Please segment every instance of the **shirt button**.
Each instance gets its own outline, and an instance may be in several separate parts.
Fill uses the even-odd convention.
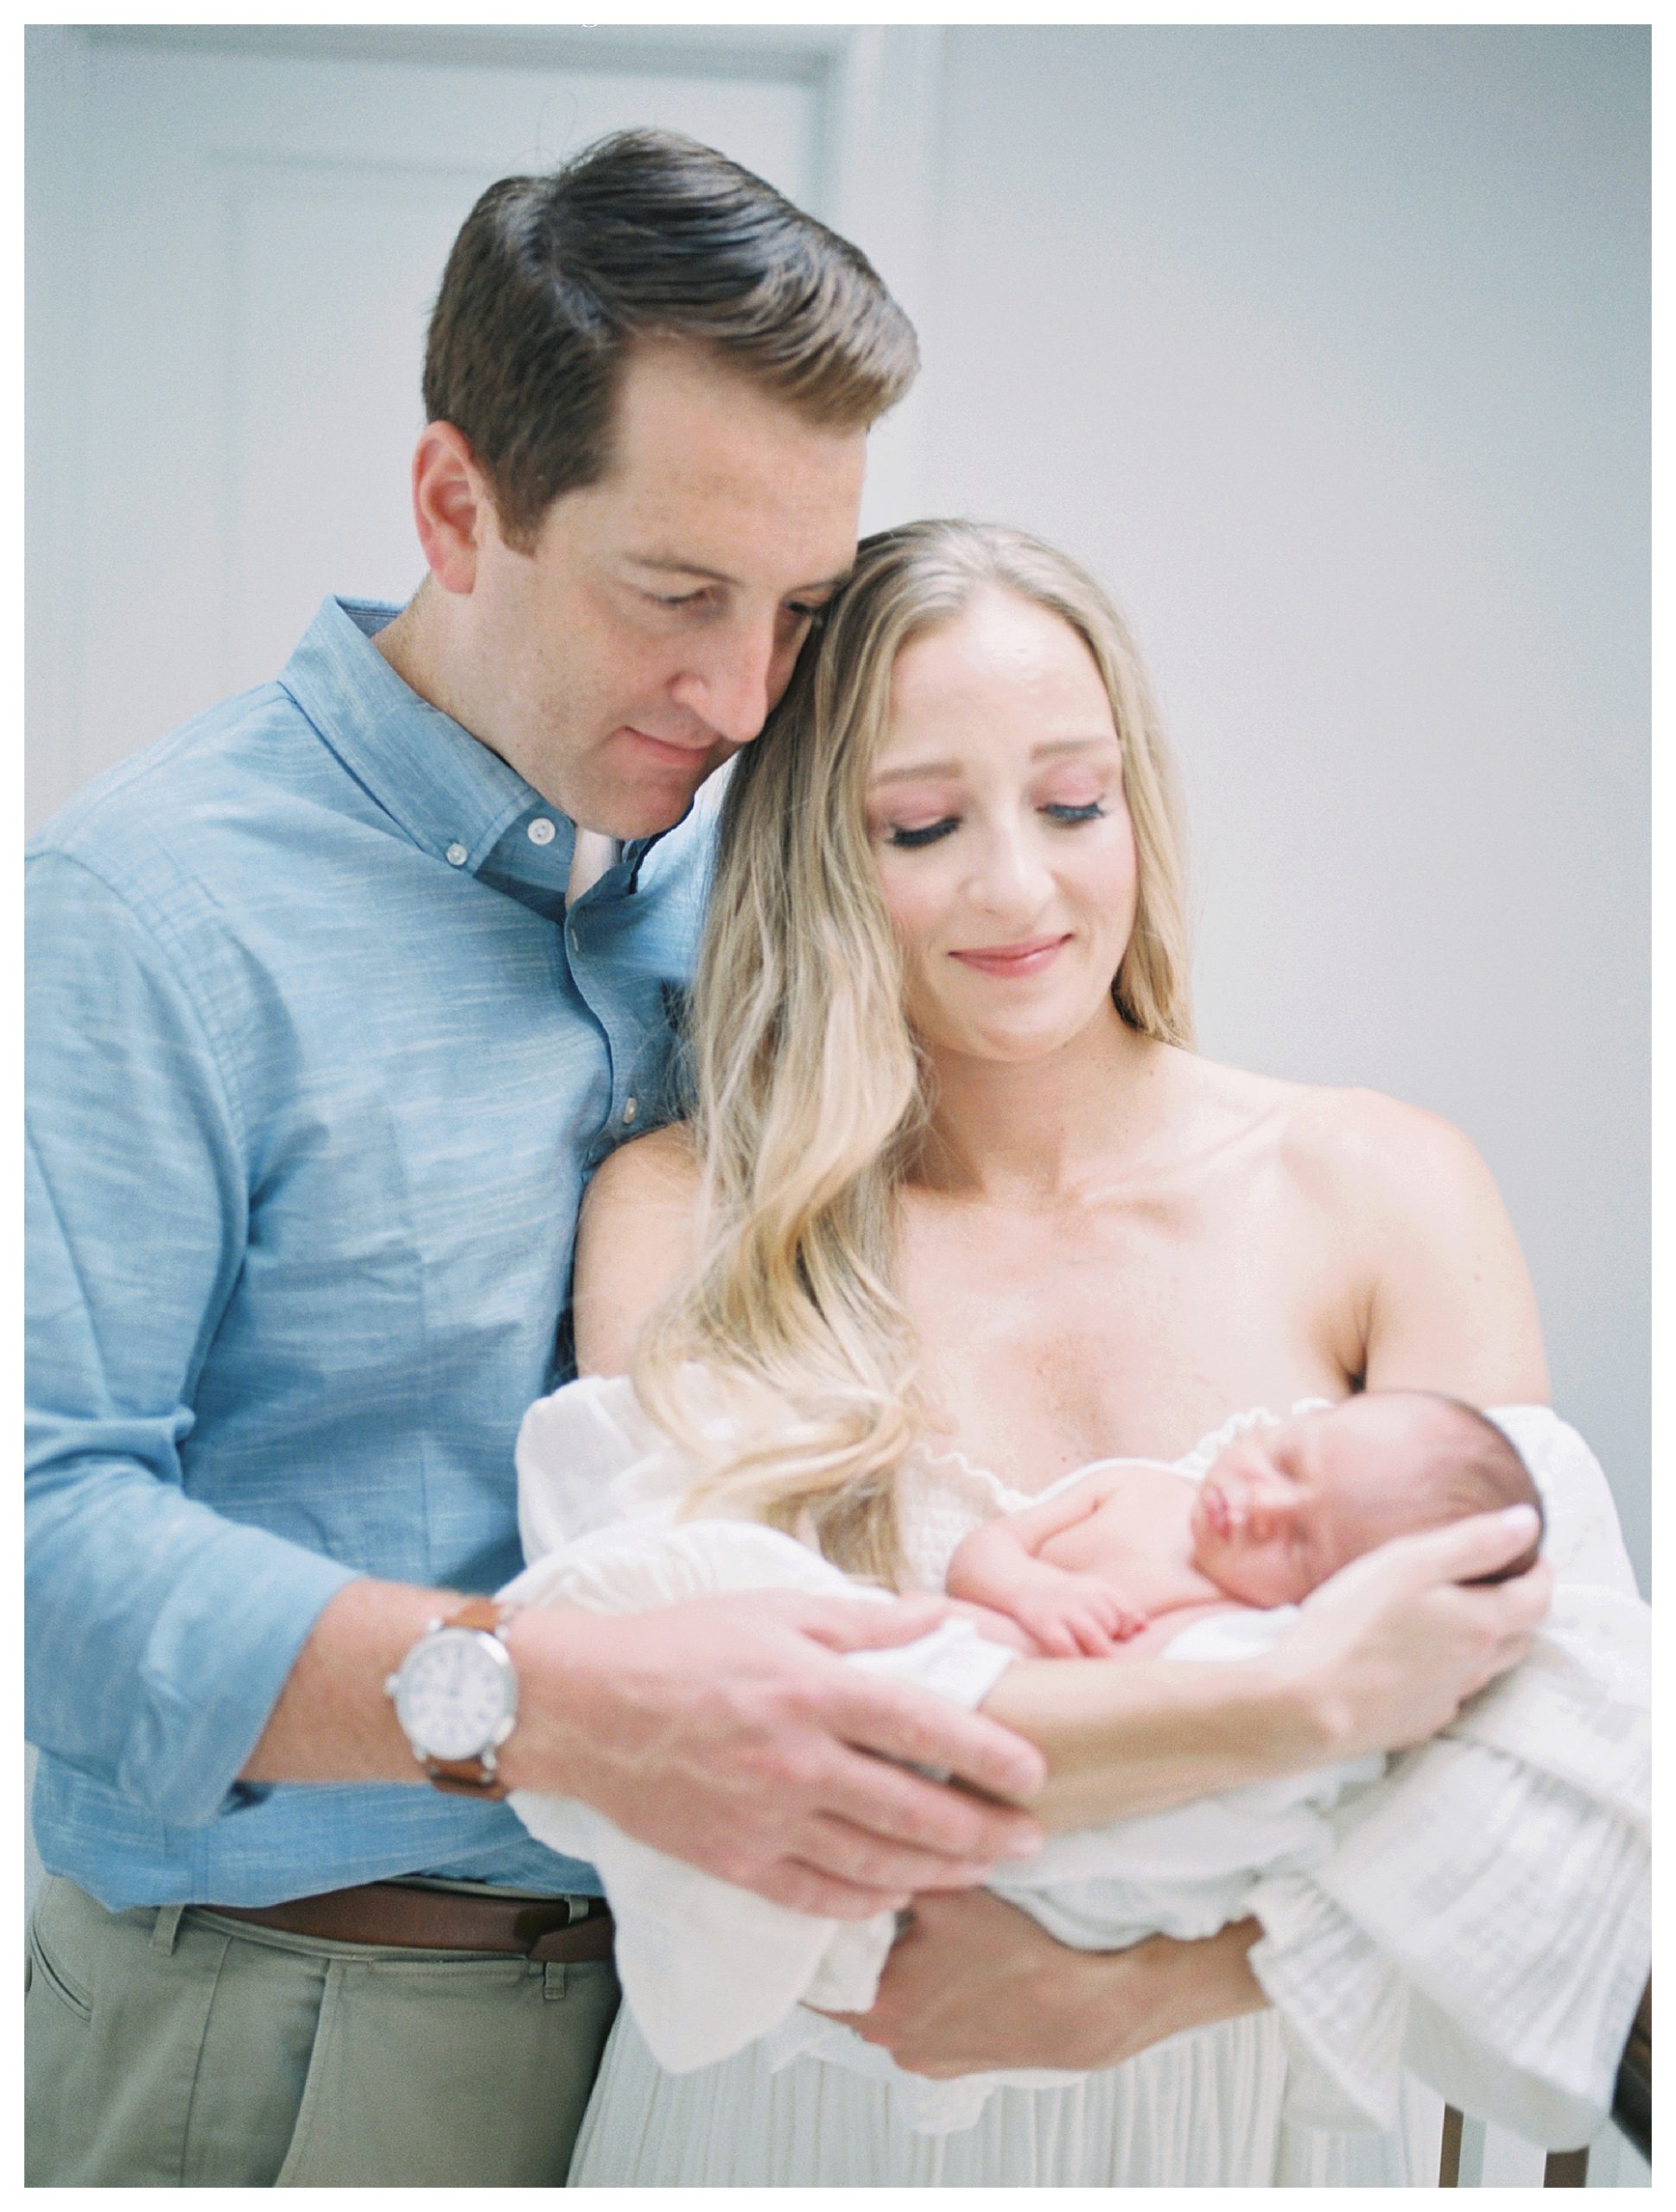
[[[625,1101],[622,1114],[622,1120],[625,1126],[632,1125],[637,1118],[638,1109],[637,1098],[631,1096]]]
[[[530,821],[527,829],[527,835],[530,842],[538,846],[546,846],[553,841],[556,834],[555,824],[549,818],[537,817]]]
[[[447,847],[445,857],[450,865],[457,868],[464,865],[468,857],[468,849],[464,844],[456,841]]]

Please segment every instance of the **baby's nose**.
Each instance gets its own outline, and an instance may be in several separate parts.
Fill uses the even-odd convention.
[[[1248,1497],[1247,1522],[1250,1535],[1258,1541],[1267,1541],[1289,1532],[1298,1518],[1298,1503],[1288,1485],[1272,1486],[1254,1484]]]

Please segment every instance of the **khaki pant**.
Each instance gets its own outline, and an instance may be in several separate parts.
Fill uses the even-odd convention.
[[[30,1927],[27,2002],[26,2182],[31,2185],[232,2186],[524,2186],[563,2184],[574,2140],[619,1997],[609,1961],[539,1965],[520,1958],[374,1947],[309,1939],[238,1923],[205,1909],[141,1908],[111,1915],[66,1879],[48,1881]]]

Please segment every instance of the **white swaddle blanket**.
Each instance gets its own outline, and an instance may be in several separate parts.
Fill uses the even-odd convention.
[[[1390,2125],[1404,2063],[1470,2107],[1545,2142],[1580,2141],[1598,2122],[1646,1967],[1646,1628],[1600,1471],[1579,1440],[1544,1408],[1516,1408],[1501,1417],[1542,1485],[1560,1592],[1538,1652],[1436,1742],[1403,1758],[1383,1783],[1378,1758],[1254,1786],[1164,1813],[1053,1839],[1037,1858],[1000,1870],[990,1885],[1073,1945],[1116,1949],[1155,1931],[1192,1938],[1254,1911],[1266,1927],[1251,1963],[1282,2015],[1292,2060],[1287,2116],[1334,2127]],[[865,2011],[895,1931],[889,1916],[845,1924],[791,1911],[640,1844],[577,1802],[517,1792],[512,1806],[542,1841],[598,1866],[618,1923],[617,1960],[625,1999],[658,2063],[678,2073],[727,2056],[760,2036],[773,2064],[806,2052],[887,2079],[909,2124],[935,2133],[972,2125],[993,2087],[1075,2079],[1039,2070],[930,2082],[804,2005]],[[776,1587],[873,1598],[791,1537],[751,1523],[674,1519],[692,1471],[682,1452],[644,1420],[625,1381],[585,1380],[532,1408],[518,1444],[521,1522],[529,1566],[504,1597],[616,1613],[729,1590]],[[965,1528],[1022,1501],[963,1460],[926,1457],[905,1523],[920,1580],[935,1581]],[[958,1621],[914,1643],[849,1658],[976,1706],[1016,1655]],[[1226,1658],[1267,1648],[1296,1618],[1292,1608],[1212,1617],[1174,1639],[1171,1657]],[[1556,1978],[1547,1933],[1558,1911],[1595,1966],[1571,1958]],[[1196,1478],[1236,1429],[1273,1416],[1242,1414],[1178,1466]],[[1499,1839],[1490,1851],[1468,1848],[1465,1829]]]

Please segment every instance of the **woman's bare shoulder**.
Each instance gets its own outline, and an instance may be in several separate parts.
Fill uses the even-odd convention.
[[[1382,1212],[1390,1208],[1406,1215],[1458,1211],[1463,1204],[1495,1197],[1495,1186],[1484,1162],[1467,1135],[1440,1115],[1368,1088],[1286,1085],[1281,1137],[1288,1165],[1305,1185],[1343,1205]]]
[[[1281,1168],[1301,1189],[1335,1204],[1411,1206],[1429,1202],[1451,1206],[1474,1190],[1493,1189],[1487,1168],[1469,1138],[1441,1116],[1370,1089],[1311,1084],[1181,1055],[1177,1079],[1191,1087],[1206,1128],[1229,1138],[1270,1147]]]
[[[690,1123],[670,1124],[630,1141],[607,1155],[594,1173],[584,1201],[584,1214],[600,1211],[609,1217],[630,1207],[678,1207],[689,1213],[696,1198],[700,1173]]]
[[[1489,1169],[1469,1138],[1441,1116],[1368,1089],[1287,1084],[1223,1070],[1230,1097],[1244,1101],[1302,1237],[1321,1280],[1336,1284],[1343,1341],[1335,1340],[1335,1357],[1373,1388],[1438,1388],[1480,1404],[1541,1402],[1547,1386],[1535,1304],[1514,1230]]]
[[[626,1372],[641,1325],[690,1263],[694,1249],[693,1225],[699,1185],[699,1168],[689,1127],[677,1123],[649,1134],[613,1152],[597,1168],[583,1202],[578,1233],[572,1297],[578,1364],[587,1372]]]

